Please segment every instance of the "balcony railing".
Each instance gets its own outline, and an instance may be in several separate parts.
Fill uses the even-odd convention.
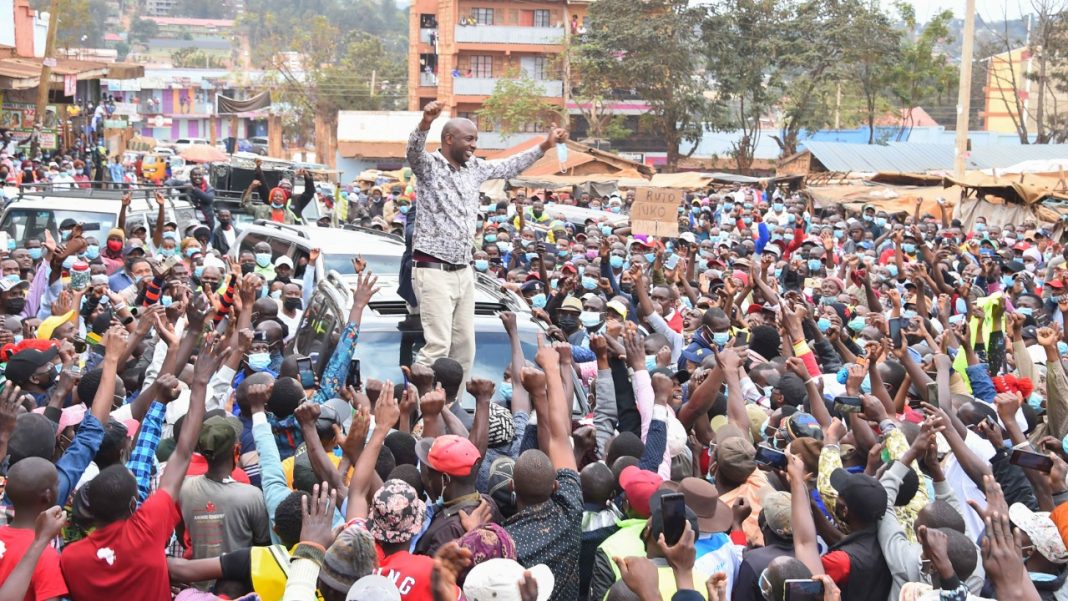
[[[512,26],[488,26],[484,25],[462,26],[457,25],[455,34],[456,42],[463,43],[533,44],[548,45],[562,44],[564,39],[564,27],[534,27]]]
[[[419,86],[424,87],[437,87],[438,83],[438,80],[436,75],[432,73],[420,72]]]
[[[459,95],[472,95],[487,96],[492,94],[499,78],[471,78],[457,77],[453,79],[454,94]],[[556,98],[562,96],[563,82],[559,80],[539,80],[538,83],[542,90],[545,97]]]
[[[429,44],[433,43],[432,36],[436,36],[437,32],[437,28],[421,28],[419,32],[419,39],[420,43],[424,43]]]

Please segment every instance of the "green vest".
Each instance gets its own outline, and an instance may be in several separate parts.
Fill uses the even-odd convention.
[[[598,548],[608,557],[610,566],[617,581],[621,576],[614,559],[616,557],[624,558],[633,556],[646,557],[645,544],[641,539],[641,534],[648,521],[644,519],[627,519],[616,522],[620,529],[606,539]],[[670,600],[677,590],[674,572],[670,566],[659,566],[659,588],[662,600]],[[707,591],[695,582],[695,587],[702,597],[707,599]]]

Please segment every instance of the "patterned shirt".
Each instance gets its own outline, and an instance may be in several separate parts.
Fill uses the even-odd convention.
[[[578,473],[570,469],[557,470],[558,489],[547,502],[524,508],[506,521],[505,528],[515,541],[518,562],[526,567],[542,563],[549,567],[556,579],[549,601],[570,601],[579,598],[579,564],[581,549],[581,534],[584,509]]]
[[[406,154],[413,173],[417,179],[417,195],[419,206],[414,229],[413,246],[415,250],[452,264],[469,264],[472,259],[472,246],[479,205],[479,188],[484,181],[495,179],[507,179],[517,175],[537,161],[543,154],[540,145],[513,156],[502,159],[489,161],[473,157],[461,168],[454,167],[441,152],[429,153],[424,149],[428,132],[417,128],[409,137]]]
[[[155,471],[155,454],[161,438],[163,423],[166,411],[166,405],[158,402],[153,402],[146,414],[141,425],[136,445],[131,452],[128,462],[127,467],[136,478],[138,486],[138,501],[142,502],[147,499],[153,490],[153,475]]]

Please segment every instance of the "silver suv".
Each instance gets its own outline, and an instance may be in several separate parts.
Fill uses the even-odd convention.
[[[237,259],[242,251],[252,252],[258,242],[268,242],[272,251],[272,260],[284,255],[290,257],[296,266],[306,262],[312,249],[318,248],[321,252],[315,264],[315,283],[319,283],[331,269],[340,273],[352,273],[352,260],[360,255],[366,260],[368,268],[377,275],[396,276],[400,270],[402,256],[405,250],[403,239],[398,236],[371,229],[357,228],[349,225],[346,229],[334,228],[322,228],[312,225],[293,225],[261,220],[256,220],[247,224],[242,224],[235,243],[229,253]]]

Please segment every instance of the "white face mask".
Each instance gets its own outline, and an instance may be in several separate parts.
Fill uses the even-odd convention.
[[[1033,262],[1029,262],[1024,264],[1025,268],[1026,271],[1030,273],[1035,273],[1035,272],[1037,268],[1037,264]]]

